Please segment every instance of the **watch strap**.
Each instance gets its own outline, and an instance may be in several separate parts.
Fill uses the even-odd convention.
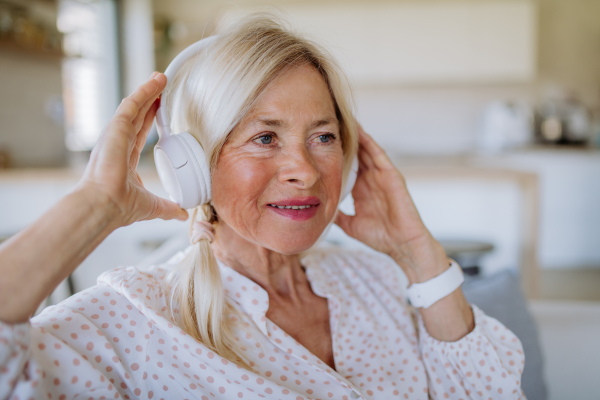
[[[412,284],[407,291],[408,298],[411,304],[417,308],[427,308],[456,290],[464,281],[464,275],[460,266],[456,261],[449,259],[450,263],[450,267],[441,274],[425,282]]]

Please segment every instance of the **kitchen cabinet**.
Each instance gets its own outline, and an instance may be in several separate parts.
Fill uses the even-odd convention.
[[[425,221],[429,221],[432,230],[444,236],[450,232],[444,220],[452,218],[452,213],[463,209],[461,204],[471,204],[464,210],[463,223],[457,224],[457,231],[466,230],[463,235],[472,236],[488,224],[493,215],[502,216],[505,210],[513,209],[517,218],[538,218],[538,260],[541,269],[600,268],[600,149],[533,146],[494,154],[479,154],[475,153],[452,156],[402,156],[395,159],[397,167],[406,172],[434,169],[439,178],[446,175],[446,179],[429,179],[427,186],[421,178],[413,184],[413,195]],[[496,189],[486,189],[486,184],[481,182],[479,192],[464,183],[470,180],[455,180],[448,171],[463,169],[475,171],[511,171],[538,176],[539,202],[537,216],[524,214],[518,210],[516,193],[507,186],[505,191],[495,193]],[[514,216],[497,222],[496,228],[504,243],[508,244],[512,237],[522,236],[521,229],[509,228],[508,223]],[[511,262],[511,256],[507,254],[503,261],[493,265],[492,269],[499,268],[503,264]],[[476,214],[483,208],[488,210],[486,214]],[[447,212],[443,215],[437,211],[445,207]],[[478,196],[480,200],[476,205],[471,200]],[[465,227],[478,221],[480,226]],[[430,202],[437,202],[437,206],[429,206]],[[448,202],[455,205],[448,209]],[[508,193],[513,191],[512,200]],[[486,191],[489,198],[485,199]],[[456,185],[461,182],[462,187]]]
[[[536,52],[537,11],[535,2],[527,0],[507,1],[492,0],[483,2],[465,1],[423,2],[378,2],[344,3],[342,8],[339,3],[307,2],[284,4],[279,6],[296,29],[307,34],[328,48],[347,71],[357,86],[387,86],[396,84],[485,82],[490,83],[529,82],[536,76]],[[249,10],[236,7],[225,13],[222,22],[226,23]]]
[[[545,147],[534,147],[483,157],[475,157],[471,160],[473,165],[528,171],[538,175],[540,188],[539,259],[541,268],[558,269],[581,268],[600,268],[600,149]]]

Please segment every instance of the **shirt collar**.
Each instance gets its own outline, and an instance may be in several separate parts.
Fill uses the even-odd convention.
[[[269,297],[267,292],[259,285],[247,277],[217,259],[221,274],[225,294],[241,306],[241,307],[252,319],[263,333],[267,336],[266,321],[266,313],[269,307]],[[306,268],[306,274],[313,290],[318,296],[327,296],[331,291],[330,285],[327,282],[323,273],[311,257],[301,258],[303,264]]]
[[[267,292],[261,287],[253,281],[217,259],[221,274],[225,294],[241,306],[244,312],[249,315],[263,333],[267,336],[266,327],[266,313],[269,307],[269,300]]]

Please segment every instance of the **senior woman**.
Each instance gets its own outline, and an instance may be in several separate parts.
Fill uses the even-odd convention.
[[[176,78],[168,95],[174,132],[187,130],[199,141],[211,164],[212,200],[193,211],[192,245],[163,264],[141,271],[131,267],[116,268],[99,276],[98,284],[29,319],[41,301],[114,229],[145,219],[188,219],[187,211],[146,191],[135,169],[167,78],[158,73],[122,102],[93,151],[87,168],[77,188],[35,223],[5,243],[0,250],[0,398],[199,398],[347,399],[524,398],[519,384],[524,360],[521,344],[509,330],[466,301],[459,287],[429,307],[416,310],[407,305],[399,274],[403,272],[411,284],[426,282],[449,269],[448,258],[421,221],[403,180],[384,152],[352,119],[348,87],[337,67],[321,48],[287,31],[268,18],[253,15],[222,33],[202,58],[191,60]],[[312,248],[332,219],[348,234],[376,250],[372,252],[324,247]],[[345,179],[357,150],[361,164],[353,192],[356,216],[336,212]],[[302,211],[279,208],[298,203],[308,205]]]

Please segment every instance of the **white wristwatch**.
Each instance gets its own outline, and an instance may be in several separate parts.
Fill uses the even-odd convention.
[[[450,267],[441,274],[425,282],[412,284],[407,291],[408,298],[412,306],[419,308],[427,308],[456,290],[464,281],[464,276],[461,268],[456,261],[449,259],[450,263]]]

